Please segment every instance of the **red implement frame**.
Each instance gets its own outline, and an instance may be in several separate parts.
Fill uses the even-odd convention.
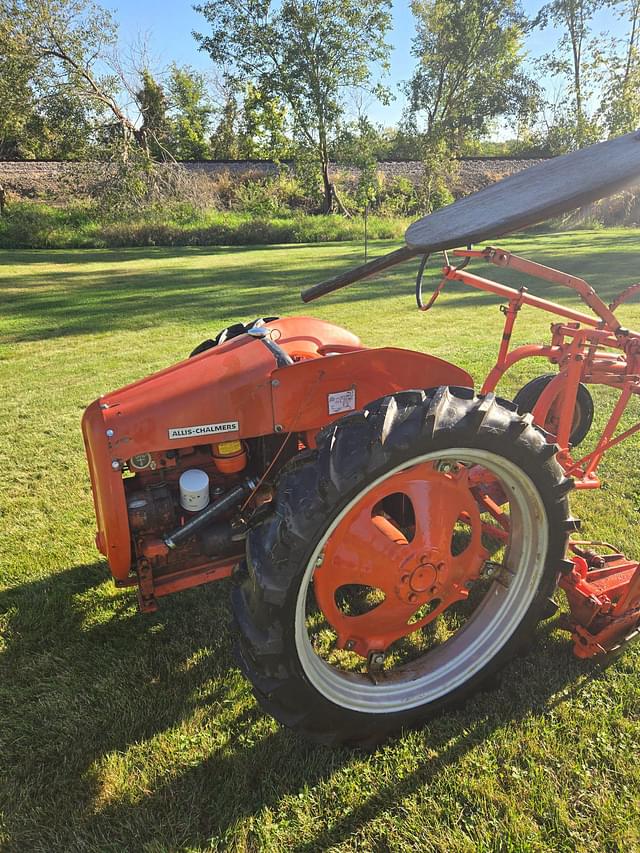
[[[454,280],[506,298],[504,329],[497,360],[482,385],[482,393],[492,392],[508,369],[525,358],[543,356],[559,368],[558,374],[544,389],[532,413],[535,422],[544,425],[553,406],[557,424],[556,434],[549,438],[560,447],[557,457],[566,474],[573,478],[577,489],[599,488],[598,465],[607,451],[640,430],[640,422],[616,435],[621,418],[632,396],[640,394],[640,334],[624,328],[613,313],[616,307],[640,290],[639,284],[629,288],[608,306],[584,280],[522,258],[500,249],[490,247],[479,251],[456,250],[454,254],[467,258],[478,258],[575,290],[597,316],[591,316],[532,295],[523,287],[518,290],[475,275],[447,263],[443,270],[444,280]],[[612,650],[640,632],[640,564],[628,560],[621,554],[604,557],[589,552],[586,558],[575,553],[579,548],[572,548],[574,555],[561,570],[560,584],[569,600],[572,615],[563,624],[573,635],[576,655],[588,657]],[[569,440],[580,383],[607,386],[619,390],[620,396],[593,451],[576,460],[572,458]],[[562,322],[551,324],[552,339],[549,345],[523,345],[510,350],[511,339],[518,313],[525,304],[564,318]]]

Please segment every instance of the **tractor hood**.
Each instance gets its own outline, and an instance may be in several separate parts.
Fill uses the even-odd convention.
[[[242,335],[225,343],[104,396],[92,404],[85,417],[85,435],[98,427],[108,441],[109,451],[113,460],[123,460],[139,453],[190,446],[228,438],[243,438],[272,433],[273,415],[271,393],[271,375],[276,368],[274,357],[260,340]],[[361,345],[356,336],[338,327],[312,318],[296,317],[270,323],[279,344],[290,354],[309,357],[317,356],[319,348],[329,346],[357,348]]]

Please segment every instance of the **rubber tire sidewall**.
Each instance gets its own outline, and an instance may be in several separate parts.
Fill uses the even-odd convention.
[[[555,461],[555,449],[547,443],[543,433],[532,425],[531,418],[518,415],[513,404],[493,398],[475,398],[469,389],[440,389],[434,392],[403,392],[376,401],[363,412],[352,415],[327,427],[319,435],[318,448],[292,460],[282,473],[277,486],[274,511],[250,532],[247,540],[248,575],[232,596],[240,637],[238,650],[242,669],[252,682],[256,696],[265,710],[287,725],[320,742],[371,746],[399,729],[413,727],[442,710],[460,705],[504,666],[531,637],[546,601],[555,588],[559,562],[564,556],[570,516],[566,496],[571,485]],[[548,544],[544,571],[525,616],[497,654],[468,681],[433,702],[399,712],[380,714],[361,712],[332,703],[310,681],[299,659],[295,639],[295,614],[300,585],[317,544],[337,515],[375,478],[422,454],[454,447],[482,448],[512,461],[526,473],[540,494],[547,518]]]

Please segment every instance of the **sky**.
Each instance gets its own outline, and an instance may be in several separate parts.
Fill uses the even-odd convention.
[[[111,9],[119,25],[121,41],[125,44],[135,42],[141,35],[147,40],[155,67],[162,68],[174,61],[180,65],[189,65],[201,71],[212,71],[212,65],[206,54],[200,51],[192,34],[193,30],[207,33],[207,23],[203,16],[193,10],[192,3],[187,0],[138,0],[134,2],[120,1],[103,4]],[[371,100],[365,107],[371,121],[388,126],[396,124],[401,117],[404,101],[402,90],[403,81],[410,79],[415,63],[410,49],[415,30],[409,4],[406,0],[393,0],[393,29],[388,38],[392,47],[390,75],[384,81],[397,98],[387,107]],[[552,28],[535,32],[528,38],[526,45],[530,60],[554,48],[558,35]],[[623,27],[610,10],[603,10],[594,18],[593,29],[595,33],[607,30],[616,35],[622,35]],[[522,7],[532,17],[543,5],[539,0],[525,0]],[[553,86],[553,81],[544,81],[548,86]]]

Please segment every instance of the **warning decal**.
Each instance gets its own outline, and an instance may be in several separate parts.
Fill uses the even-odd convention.
[[[328,395],[328,411],[329,415],[355,410],[356,406],[356,396],[355,387],[347,390],[330,393]]]

